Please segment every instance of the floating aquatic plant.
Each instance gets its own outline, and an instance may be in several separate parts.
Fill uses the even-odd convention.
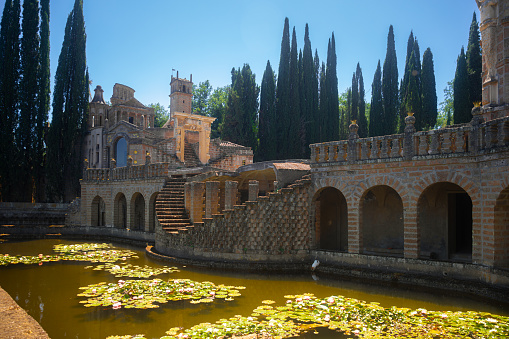
[[[12,256],[8,254],[0,254],[0,265],[19,264],[37,264],[41,265],[45,262],[68,261],[78,261],[100,263],[111,263],[132,258],[138,258],[135,252],[129,250],[109,249],[111,246],[106,244],[83,243],[85,244],[63,245],[54,245],[54,251],[60,254],[55,255],[47,255],[39,254],[35,256]]]
[[[276,338],[286,338],[295,336],[316,328],[327,328],[363,338],[496,338],[509,337],[509,317],[500,316],[481,312],[446,312],[428,311],[424,309],[411,310],[406,308],[384,308],[375,303],[367,303],[363,301],[337,296],[319,299],[311,294],[306,294],[295,296],[290,296],[285,305],[276,307],[270,306],[267,302],[255,309],[250,317],[237,316],[229,319],[221,319],[214,324],[204,323],[185,330],[178,328],[171,329],[167,332],[168,336],[162,338],[228,338],[234,336],[253,334],[263,334]]]
[[[136,265],[128,264],[122,264],[118,265],[113,263],[107,263],[103,265],[91,266],[84,267],[87,268],[92,268],[98,271],[102,270],[107,271],[113,275],[118,278],[122,277],[141,278],[150,278],[150,277],[162,274],[169,273],[179,272],[178,268],[174,267],[170,267],[164,266],[161,268],[154,268],[146,265],[142,267]]]
[[[216,285],[211,282],[198,282],[187,279],[174,279],[166,281],[159,279],[152,280],[120,280],[116,283],[107,283],[103,282],[82,287],[83,292],[77,295],[88,299],[79,301],[87,307],[97,307],[95,306],[112,307],[113,309],[128,308],[139,308],[143,309],[160,307],[156,304],[166,303],[170,301],[189,300],[194,304],[199,303],[208,303],[218,299],[223,299],[230,302],[235,297],[240,295],[239,289],[244,287],[239,287],[220,285]]]

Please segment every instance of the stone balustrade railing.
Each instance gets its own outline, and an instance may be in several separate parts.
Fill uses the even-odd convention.
[[[350,163],[360,161],[386,159],[399,159],[410,160],[415,157],[426,156],[449,156],[453,154],[474,154],[509,146],[509,117],[501,118],[482,123],[474,117],[471,123],[435,130],[419,132],[415,132],[414,124],[415,119],[412,115],[405,119],[406,125],[405,132],[401,134],[364,138],[360,139],[357,134],[358,126],[354,124],[350,125],[350,135],[348,140],[311,144],[311,163]]]
[[[83,180],[88,181],[104,181],[111,180],[115,181],[124,180],[141,179],[165,177],[169,175],[169,171],[170,163],[153,163],[142,165],[136,165],[124,167],[112,168],[85,168],[83,176]]]

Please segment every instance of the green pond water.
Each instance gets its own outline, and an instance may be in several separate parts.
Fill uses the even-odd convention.
[[[80,287],[101,282],[116,282],[120,279],[133,279],[131,278],[115,278],[110,272],[85,269],[88,265],[98,265],[85,262],[65,262],[45,263],[41,265],[25,265],[21,264],[0,266],[0,286],[43,327],[52,339],[67,338],[105,338],[111,335],[126,335],[143,334],[148,338],[161,338],[171,327],[181,327],[188,328],[203,322],[213,323],[222,318],[230,318],[236,315],[249,316],[255,308],[261,305],[263,300],[274,300],[278,306],[285,303],[284,295],[312,293],[321,298],[336,295],[341,295],[370,302],[377,302],[384,307],[404,307],[413,309],[422,308],[439,311],[463,311],[472,310],[507,315],[508,311],[502,307],[465,298],[453,297],[440,293],[435,294],[416,292],[370,284],[321,277],[310,274],[300,275],[258,274],[200,269],[164,262],[160,262],[147,258],[141,249],[116,244],[117,248],[134,250],[138,253],[139,259],[131,259],[126,262],[140,266],[148,265],[155,268],[166,266],[176,266],[181,271],[162,275],[155,277],[162,279],[189,279],[197,281],[210,281],[217,285],[221,284],[246,287],[234,301],[217,300],[206,304],[192,304],[187,301],[179,301],[166,303],[155,309],[119,309],[115,310],[110,307],[84,307],[79,301],[85,299],[76,295],[81,292]],[[0,244],[0,254],[23,255],[54,254],[53,246],[57,244],[73,244],[82,242],[51,239],[15,242],[7,241]],[[300,337],[312,338],[342,338],[340,334],[327,330],[318,330],[319,334],[308,333]]]

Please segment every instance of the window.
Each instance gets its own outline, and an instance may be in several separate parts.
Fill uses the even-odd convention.
[[[116,166],[119,167],[125,167],[127,164],[127,142],[125,138],[122,138],[117,141],[115,152],[116,150]]]
[[[129,123],[134,124],[134,118],[133,117],[129,117]]]

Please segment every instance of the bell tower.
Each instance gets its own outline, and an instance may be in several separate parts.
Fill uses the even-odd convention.
[[[179,74],[177,70],[177,77],[171,77],[170,88],[171,86],[170,103],[170,112],[171,116],[175,112],[190,114],[192,113],[192,97],[193,95],[192,90],[193,88],[192,75],[190,76],[190,80],[183,78],[179,78]]]

